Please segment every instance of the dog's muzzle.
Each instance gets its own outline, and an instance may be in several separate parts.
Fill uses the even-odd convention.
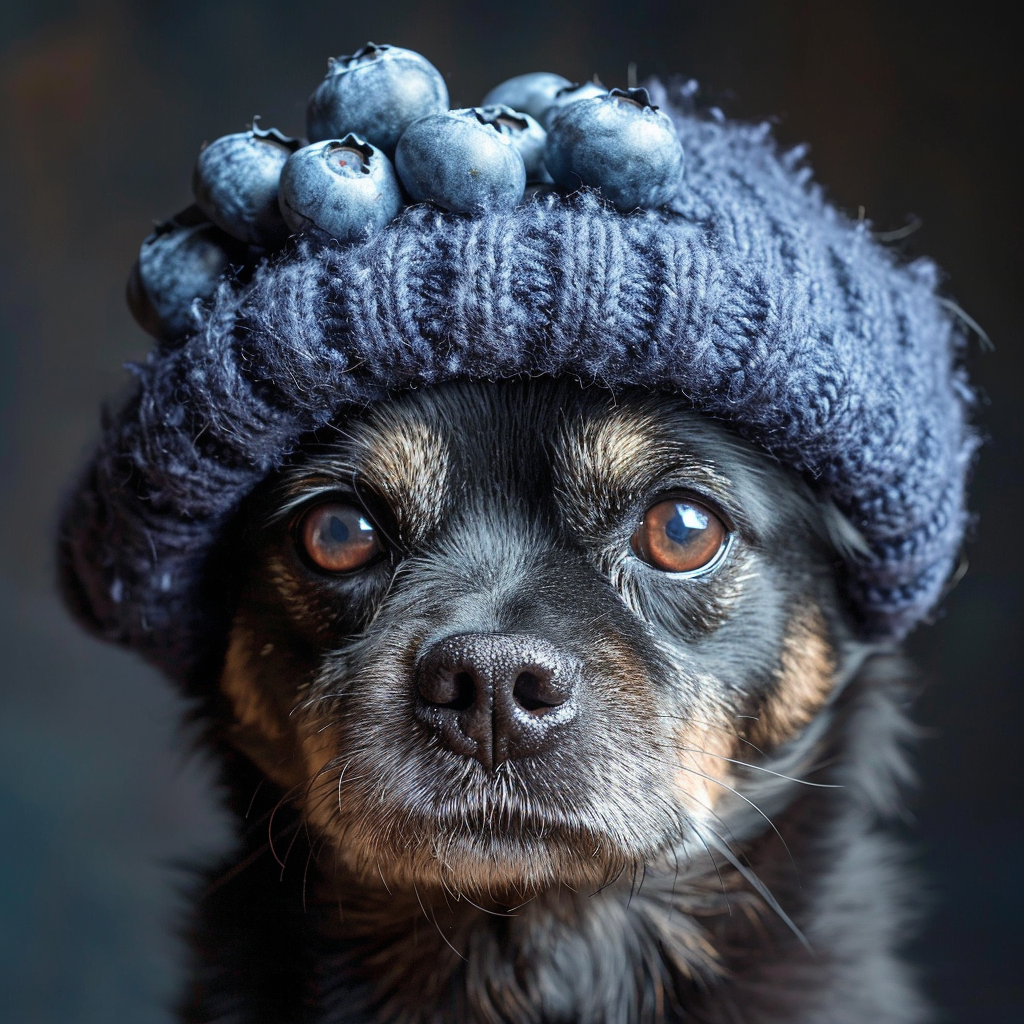
[[[442,745],[454,753],[474,757],[489,771],[502,763],[543,753],[557,743],[568,725],[576,716],[583,673],[581,662],[549,642],[533,635],[469,633],[450,636],[423,648],[416,663],[416,717],[433,731]]]

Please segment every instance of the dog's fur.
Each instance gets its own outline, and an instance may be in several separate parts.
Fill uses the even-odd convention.
[[[898,854],[878,826],[898,805],[903,766],[905,671],[896,654],[857,642],[842,595],[842,555],[858,543],[855,531],[807,485],[723,428],[686,410],[678,399],[535,381],[458,385],[407,394],[340,423],[304,447],[251,501],[227,536],[221,572],[239,588],[217,696],[207,705],[211,738],[224,757],[230,804],[245,821],[241,848],[206,878],[192,932],[197,974],[182,1014],[185,1021],[620,1024],[631,1022],[912,1022],[923,1010],[897,954],[906,888]],[[572,667],[574,712],[543,745],[497,763],[452,749],[417,709],[416,679],[426,651],[464,634],[527,637]],[[645,565],[629,545],[638,521],[660,497],[692,494],[718,512],[731,533],[724,558],[706,574],[679,576]],[[319,572],[299,552],[294,523],[326,497],[364,508],[384,541],[384,555],[358,571],[336,575]]]

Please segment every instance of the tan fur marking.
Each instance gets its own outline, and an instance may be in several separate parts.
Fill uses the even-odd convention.
[[[566,513],[583,517],[572,525],[585,536],[602,530],[601,521],[607,517],[614,519],[621,515],[624,506],[631,503],[638,476],[645,477],[652,461],[657,462],[657,445],[651,441],[657,434],[654,421],[650,416],[635,410],[611,409],[601,419],[588,421],[569,433],[563,440],[560,456],[563,471],[559,474],[562,488],[570,500]],[[594,507],[594,495],[601,495],[604,506],[603,513]]]
[[[630,410],[617,409],[610,412],[607,417],[591,426],[584,451],[588,458],[590,471],[604,482],[619,484],[625,480],[630,480],[636,472],[637,464],[647,461],[650,457],[653,438],[657,438],[657,423],[651,415]]]
[[[221,689],[230,700],[238,723],[248,729],[254,729],[273,742],[281,739],[283,733],[273,706],[252,681],[250,661],[257,642],[251,631],[236,624],[232,631],[221,679]],[[260,654],[264,651],[267,645],[260,645]]]
[[[296,756],[294,731],[289,728],[289,719],[260,685],[257,659],[264,660],[268,657],[267,648],[250,628],[236,622],[232,629],[224,666],[220,679],[220,687],[231,703],[236,721],[229,734],[232,744],[254,762],[266,775],[285,788],[294,786],[301,781],[301,765]]]
[[[686,811],[699,820],[706,820],[712,817],[716,803],[732,786],[729,760],[736,757],[736,737],[723,714],[709,708],[700,719],[691,722],[676,731],[676,757],[679,768],[676,774],[676,790]]]
[[[766,699],[759,712],[758,721],[752,725],[749,739],[757,746],[766,749],[777,746],[792,738],[811,721],[826,703],[834,682],[835,657],[826,637],[826,626],[820,611],[815,605],[798,610],[791,618],[783,644],[775,691]]]
[[[604,537],[610,527],[618,524],[624,513],[634,509],[638,496],[647,494],[653,480],[659,479],[671,468],[672,474],[711,489],[727,490],[728,482],[716,467],[696,456],[684,437],[666,430],[665,409],[656,407],[652,409],[624,406],[608,408],[601,416],[569,424],[561,439],[555,466],[556,487],[563,498],[564,511],[572,526],[583,539]]]
[[[256,632],[237,621],[233,627],[220,683],[222,690],[231,702],[237,722],[230,734],[231,742],[255,763],[272,779],[286,789],[298,789],[306,809],[327,807],[321,824],[326,826],[334,812],[336,775],[320,775],[321,770],[337,752],[337,741],[332,731],[309,724],[305,715],[288,713],[292,709],[279,705],[261,688],[259,674],[262,666],[258,663],[273,653],[274,644],[260,642]],[[311,791],[305,791],[310,780],[316,780]],[[324,787],[333,793],[323,794]]]
[[[401,519],[403,513],[431,511],[440,506],[448,486],[449,452],[447,443],[425,423],[410,416],[375,420],[360,434],[358,460],[366,479],[391,503]]]

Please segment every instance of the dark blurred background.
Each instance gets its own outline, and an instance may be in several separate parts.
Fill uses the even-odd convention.
[[[990,439],[978,464],[972,501],[979,519],[967,573],[932,626],[920,629],[911,646],[930,679],[916,710],[926,732],[918,756],[922,780],[907,827],[929,885],[931,910],[913,954],[945,1021],[996,1024],[1024,1021],[1020,965],[1024,842],[1019,794],[1021,559],[1022,342],[1018,302],[1022,227],[1019,158],[1022,100],[1019,37],[1004,3],[651,0],[498,4],[458,2],[366,4],[267,0],[5,0],[0,7],[0,217],[0,1022],[90,1024],[167,1022],[163,1002],[176,985],[182,959],[172,936],[184,859],[219,847],[227,837],[209,790],[208,767],[190,756],[177,724],[181,706],[161,680],[133,658],[82,637],[53,596],[52,534],[59,495],[96,436],[100,401],[125,394],[124,361],[142,357],[149,344],[122,303],[124,279],[150,223],[187,205],[192,164],[201,142],[244,127],[253,117],[301,135],[305,100],[332,54],[349,53],[370,38],[423,51],[448,77],[453,105],[473,105],[493,83],[537,68],[622,86],[631,60],[641,76],[679,72],[695,77],[731,116],[774,119],[780,140],[811,143],[811,162],[837,204],[887,231],[921,223],[903,244],[908,254],[931,254],[948,273],[948,291],[992,337],[994,352],[972,349],[971,366],[983,398],[979,422]]]

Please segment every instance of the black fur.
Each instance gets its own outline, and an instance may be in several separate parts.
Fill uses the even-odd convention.
[[[920,1021],[925,1013],[897,953],[908,890],[899,852],[878,826],[900,806],[906,674],[898,655],[856,641],[840,593],[837,545],[857,545],[856,532],[807,486],[716,425],[668,400],[538,381],[527,384],[458,385],[406,395],[314,439],[249,503],[223,552],[219,578],[236,609],[218,694],[208,694],[204,712],[240,826],[239,850],[205,877],[191,934],[197,971],[181,1016],[188,1022],[587,1024]],[[578,712],[551,745],[493,768],[446,747],[416,713],[416,671],[421,652],[448,636],[470,633],[538,637],[574,666]],[[660,497],[693,494],[717,511],[732,533],[725,559],[707,575],[684,579],[643,564],[629,545],[636,523]],[[298,550],[294,523],[328,495],[364,508],[384,540],[384,555],[354,574],[325,575]]]

